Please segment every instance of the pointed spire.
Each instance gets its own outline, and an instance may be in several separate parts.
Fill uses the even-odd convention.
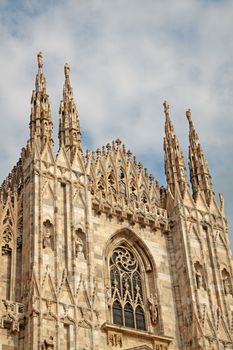
[[[60,108],[59,112],[60,116],[59,131],[59,142],[60,148],[63,144],[70,153],[72,159],[77,148],[81,151],[81,134],[80,127],[79,118],[76,106],[73,97],[73,90],[71,86],[70,79],[70,66],[66,63],[64,67],[65,81],[63,89],[63,99],[60,104]]]
[[[172,124],[170,119],[169,110],[169,106],[166,100],[163,104],[166,121],[165,122],[165,136],[164,140],[165,162],[165,171],[167,179],[168,186],[170,187],[172,193],[175,193],[176,188],[179,188],[181,194],[183,195],[187,184],[187,177],[184,159],[181,149]]]
[[[188,120],[189,124],[189,143],[190,141],[189,150],[189,161],[190,175],[190,179],[192,186],[194,199],[196,198],[199,191],[203,191],[208,205],[209,205],[212,197],[213,192],[212,187],[212,181],[207,162],[200,144],[199,138],[194,128],[191,115],[191,111],[190,109],[186,111],[186,116]]]
[[[41,151],[42,151],[46,143],[53,143],[52,138],[52,129],[51,106],[49,101],[49,97],[46,92],[46,81],[43,72],[43,57],[40,51],[37,56],[38,66],[38,72],[36,76],[35,89],[32,93],[31,104],[30,129],[30,138],[32,146],[35,140],[37,140],[38,145]]]

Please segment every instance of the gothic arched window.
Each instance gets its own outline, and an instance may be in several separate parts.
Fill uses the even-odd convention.
[[[146,329],[143,289],[143,284],[140,264],[136,256],[129,248],[123,244],[118,246],[114,249],[110,258],[110,270],[112,315],[113,323],[133,328],[144,330]]]

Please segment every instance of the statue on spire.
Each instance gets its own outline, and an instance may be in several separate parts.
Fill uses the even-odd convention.
[[[169,107],[170,107],[168,103],[166,102],[168,101],[164,101],[163,105],[164,107],[164,112],[167,117],[169,114]]]
[[[191,120],[192,122],[191,117],[191,109],[188,109],[186,112],[186,116],[190,124]]]
[[[42,52],[40,52],[37,54],[38,68],[42,68],[43,66],[43,57]]]
[[[64,67],[65,78],[69,78],[70,76],[70,67],[68,63],[66,63]]]

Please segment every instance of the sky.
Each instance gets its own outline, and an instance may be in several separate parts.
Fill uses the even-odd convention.
[[[69,63],[71,67],[71,80],[79,113],[84,147],[94,149],[119,138],[157,179],[161,185],[165,185],[163,144],[164,126],[163,101],[167,100],[170,106],[170,114],[188,166],[188,124],[184,112],[191,107],[193,121],[200,138],[202,147],[207,158],[217,199],[219,191],[224,194],[226,214],[229,220],[231,238],[233,242],[233,62],[233,0],[65,0],[24,0],[0,0],[0,65],[1,69],[0,90],[0,183],[4,179],[19,157],[21,148],[25,145],[29,135],[30,100],[37,70],[36,54],[41,50],[44,54],[44,71],[47,82],[47,92],[50,96],[54,126],[54,140],[57,147],[59,109],[64,79],[64,63]]]

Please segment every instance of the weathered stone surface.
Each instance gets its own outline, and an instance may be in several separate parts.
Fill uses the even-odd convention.
[[[83,156],[79,119],[70,82],[70,68],[65,64],[65,81],[60,111],[59,150],[56,156],[53,149],[51,110],[44,76],[41,52],[38,56],[38,72],[31,102],[32,106],[29,141],[18,162],[1,186],[0,195],[0,349],[7,350],[55,349],[80,350],[106,350],[114,349],[131,350],[232,349],[233,307],[232,264],[227,223],[224,213],[224,198],[220,196],[221,206],[217,205],[207,164],[191,119],[191,111],[187,112],[190,128],[190,161],[192,194],[188,183],[183,156],[170,119],[168,103],[164,103],[166,121],[164,147],[165,153],[165,169],[168,185],[167,189],[161,187],[124,146],[119,139],[93,153],[89,151]]]

